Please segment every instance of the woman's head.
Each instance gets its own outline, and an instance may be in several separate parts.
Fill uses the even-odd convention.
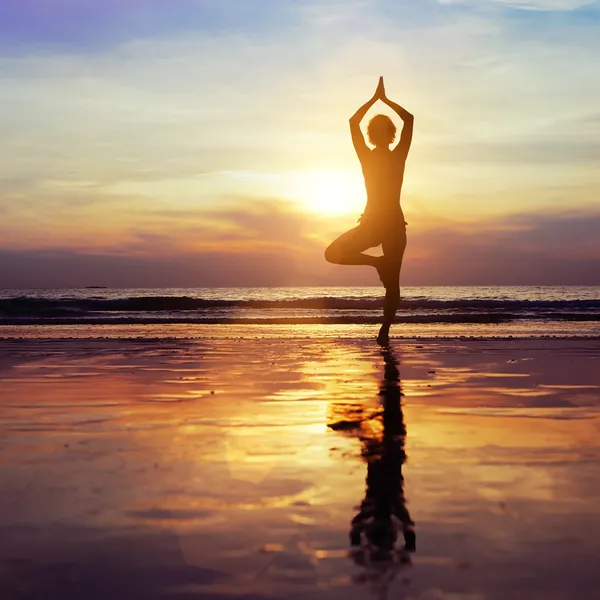
[[[394,141],[396,134],[396,127],[390,118],[380,113],[371,119],[368,125],[367,130],[369,141],[376,146],[389,146]]]

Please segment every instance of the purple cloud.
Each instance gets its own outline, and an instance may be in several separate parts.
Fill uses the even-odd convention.
[[[161,234],[138,231],[131,242],[103,253],[61,248],[17,251],[0,250],[0,281],[5,288],[38,287],[77,287],[87,285],[104,285],[112,287],[152,287],[328,285],[378,285],[377,275],[371,269],[333,266],[324,262],[324,245],[308,236],[311,230],[317,231],[317,223],[310,217],[286,210],[264,212],[260,210],[242,209],[224,211],[229,222],[236,224],[239,233],[213,233],[209,223],[193,225],[198,240],[209,240],[212,250],[192,252],[179,250],[176,242],[185,233],[179,228],[171,229],[167,221]],[[600,281],[600,248],[597,242],[597,232],[600,228],[600,213],[566,213],[561,215],[516,215],[495,223],[493,228],[482,222],[469,231],[445,230],[438,227],[409,231],[409,241],[402,274],[402,285],[598,285]],[[248,245],[243,252],[235,242]]]

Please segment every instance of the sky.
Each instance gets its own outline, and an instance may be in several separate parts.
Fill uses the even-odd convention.
[[[322,258],[325,246],[356,223],[365,203],[364,183],[349,135],[348,118],[372,95],[381,74],[389,96],[415,115],[415,128],[402,197],[409,238],[400,282],[407,285],[600,285],[600,2],[581,0],[179,0],[0,0],[0,288],[106,286],[110,287],[324,285],[377,285],[373,268],[332,266]],[[390,111],[379,103],[369,115]]]

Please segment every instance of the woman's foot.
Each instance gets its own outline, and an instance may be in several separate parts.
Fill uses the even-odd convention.
[[[381,327],[378,334],[377,339],[377,343],[386,348],[389,344],[389,333],[390,325],[384,323]]]

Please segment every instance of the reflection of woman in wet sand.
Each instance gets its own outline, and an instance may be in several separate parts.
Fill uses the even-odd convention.
[[[355,549],[354,556],[355,561],[366,566],[375,563],[410,562],[407,552],[413,552],[416,547],[414,524],[406,507],[402,469],[406,456],[404,448],[406,431],[402,413],[400,379],[396,361],[391,350],[386,348],[382,353],[385,361],[385,375],[380,390],[382,412],[375,417],[381,421],[381,431],[374,437],[364,437],[362,454],[367,463],[366,493],[360,507],[360,512],[353,518],[350,540]],[[397,548],[396,543],[399,531],[403,533],[404,543],[403,548]]]
[[[400,377],[397,361],[390,348],[383,348],[382,353],[384,361],[384,375],[379,391],[381,407],[375,414],[365,418],[360,410],[357,415],[356,405],[343,405],[332,408],[336,419],[328,425],[334,430],[355,432],[358,427],[362,446],[361,454],[367,463],[366,491],[358,512],[351,521],[350,540],[352,548],[350,555],[354,562],[364,568],[357,580],[385,589],[399,570],[411,562],[409,554],[416,550],[416,539],[413,522],[407,508],[404,493],[404,479],[402,471],[406,458],[405,447],[406,429],[403,416]],[[404,542],[398,545],[399,534]]]
[[[400,300],[399,275],[406,243],[406,225],[400,203],[400,196],[406,161],[412,139],[413,125],[413,115],[386,97],[382,77],[379,82],[375,95],[350,118],[350,126],[353,143],[361,164],[367,192],[367,204],[358,226],[337,238],[326,250],[324,258],[331,263],[349,265],[369,265],[375,267],[386,290],[383,323],[378,336],[378,343],[387,344],[390,330]],[[377,115],[368,123],[368,139],[375,147],[370,150],[366,144],[360,128],[360,122],[376,100],[381,100],[396,112],[404,122],[400,140],[392,151],[389,147],[395,139],[396,127],[386,115]],[[366,249],[382,245],[383,256],[376,257],[363,253]]]

